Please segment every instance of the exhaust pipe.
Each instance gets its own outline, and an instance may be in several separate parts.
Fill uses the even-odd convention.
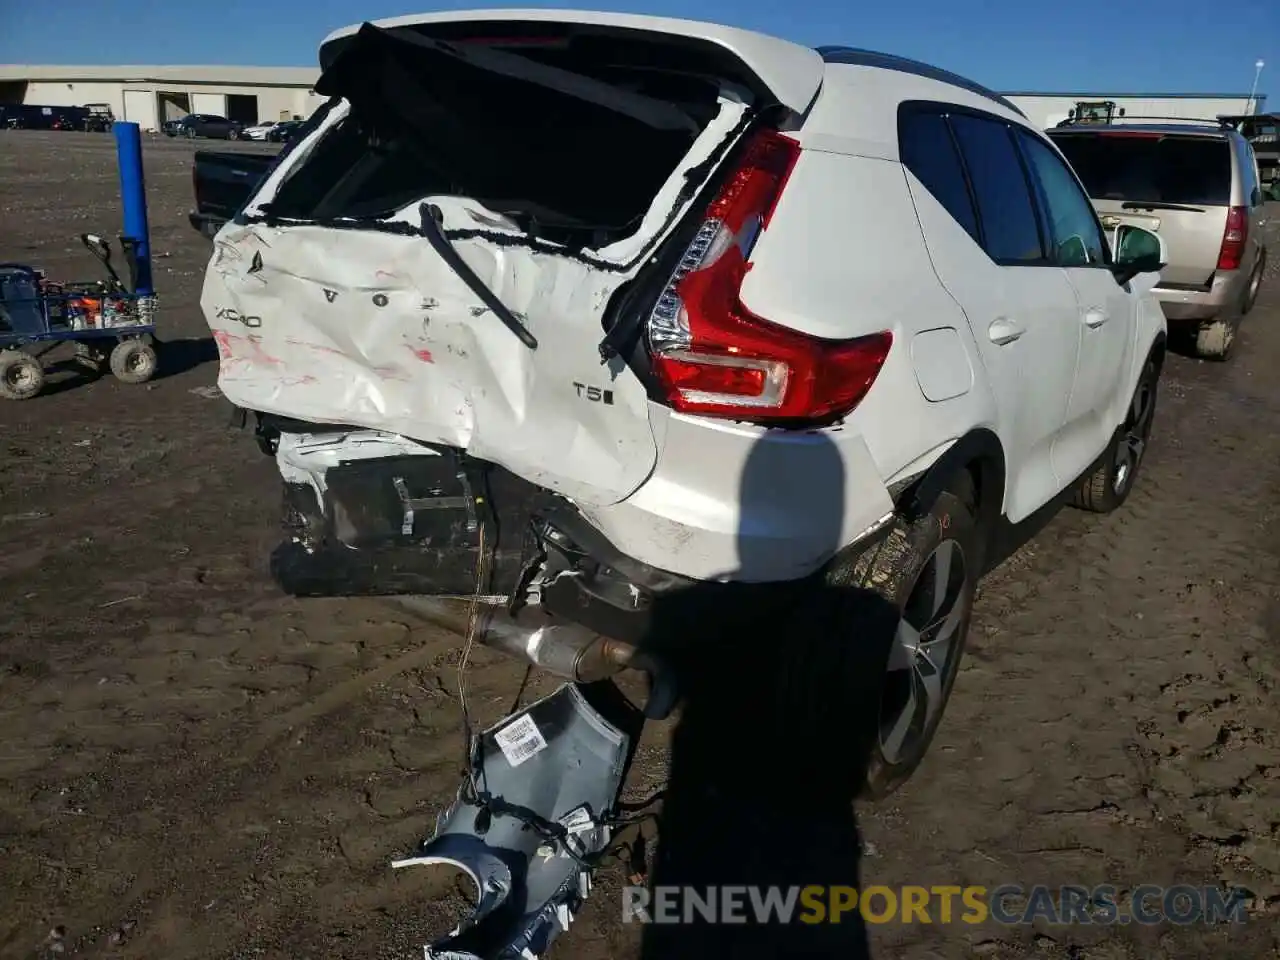
[[[537,608],[525,608],[514,617],[505,608],[506,598],[482,598],[477,616],[476,639],[486,646],[526,661],[559,677],[581,683],[592,683],[607,679],[627,669],[639,670],[648,676],[650,692],[642,712],[650,719],[665,719],[675,707],[677,696],[671,671],[650,654],[627,642],[597,634],[580,625],[555,621]],[[466,635],[470,614],[470,599],[411,596],[394,598],[398,604],[413,614],[461,635]]]

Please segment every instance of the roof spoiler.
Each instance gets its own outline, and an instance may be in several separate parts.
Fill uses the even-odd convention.
[[[975,82],[957,74],[917,61],[895,55],[845,46],[836,45],[815,47],[826,63],[866,66],[912,74],[956,86],[995,102],[1025,119],[1029,119],[1020,108],[1003,96]]]

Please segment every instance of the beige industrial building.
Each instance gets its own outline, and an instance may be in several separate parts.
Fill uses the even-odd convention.
[[[63,106],[109,105],[116,119],[138,123],[143,130],[157,130],[162,122],[194,113],[214,114],[246,123],[308,116],[324,101],[311,90],[319,75],[318,68],[297,67],[0,65],[0,103]]]
[[[162,122],[193,113],[215,114],[245,123],[309,116],[322,101],[312,89],[320,74],[317,67],[167,66],[56,66],[0,65],[0,104],[36,104],[56,107],[109,104],[116,119],[136,122],[145,130],[158,128]],[[1115,119],[1150,116],[1192,119],[1212,119],[1219,115],[1262,112],[1266,94],[1108,93],[1060,93],[1014,92],[1003,94],[1020,107],[1036,126],[1051,127],[1082,107],[1094,114],[1105,103]]]

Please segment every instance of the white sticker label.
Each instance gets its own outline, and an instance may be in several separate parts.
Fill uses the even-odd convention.
[[[495,733],[494,737],[503,754],[512,767],[516,767],[545,748],[547,743],[529,714],[525,714]]]

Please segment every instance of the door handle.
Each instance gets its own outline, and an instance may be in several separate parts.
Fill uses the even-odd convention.
[[[1001,317],[991,322],[988,329],[988,337],[995,345],[1005,345],[1014,341],[1021,337],[1025,331],[1022,326],[1009,318]]]
[[[1084,317],[1084,321],[1087,326],[1091,328],[1095,328],[1099,327],[1107,322],[1109,318],[1108,314],[1104,311],[1095,307],[1085,312]]]

